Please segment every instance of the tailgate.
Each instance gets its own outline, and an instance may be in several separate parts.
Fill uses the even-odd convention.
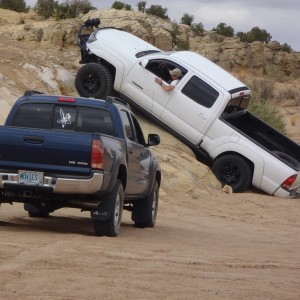
[[[91,148],[93,136],[87,133],[79,133],[67,131],[61,131],[45,130],[11,127],[0,127],[0,169],[19,170],[21,169],[41,171],[48,173],[80,175],[87,175],[91,173],[90,165],[91,161]]]

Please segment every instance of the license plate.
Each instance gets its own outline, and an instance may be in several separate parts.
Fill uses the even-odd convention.
[[[43,172],[39,172],[25,171],[21,170],[18,172],[19,176],[19,183],[33,185],[41,185],[43,184],[44,174]]]

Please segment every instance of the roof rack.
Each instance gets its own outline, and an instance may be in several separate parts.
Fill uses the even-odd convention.
[[[109,104],[115,103],[124,105],[128,107],[130,110],[130,105],[124,100],[123,99],[111,96],[109,96],[106,98],[106,102]]]
[[[36,94],[43,94],[45,93],[33,90],[27,90],[25,91],[23,96],[30,96]]]

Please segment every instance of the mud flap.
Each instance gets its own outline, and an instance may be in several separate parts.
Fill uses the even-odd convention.
[[[111,202],[113,201],[108,201],[106,198],[105,200],[101,202],[100,206],[96,209],[92,211],[91,212],[91,218],[96,220],[100,220],[104,221],[108,219],[111,215],[113,211],[114,207],[114,203]]]

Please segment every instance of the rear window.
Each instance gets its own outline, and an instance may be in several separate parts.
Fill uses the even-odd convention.
[[[27,103],[20,106],[17,111],[12,121],[12,126],[25,127],[33,128],[48,129],[52,128],[53,104]]]
[[[77,129],[77,131],[86,132],[97,132],[106,134],[110,135],[114,135],[114,128],[112,118],[110,112],[110,111],[102,109],[97,109],[84,107],[80,107],[78,110]]]
[[[12,126],[45,129],[66,130],[90,133],[97,132],[110,135],[114,135],[114,127],[110,111],[103,109],[84,107],[79,107],[39,103],[26,103],[21,105],[15,115],[12,122]]]
[[[217,91],[205,82],[199,78],[195,76],[193,76],[185,86],[182,90],[182,93],[204,107],[209,108],[214,104],[219,95],[219,92]]]

